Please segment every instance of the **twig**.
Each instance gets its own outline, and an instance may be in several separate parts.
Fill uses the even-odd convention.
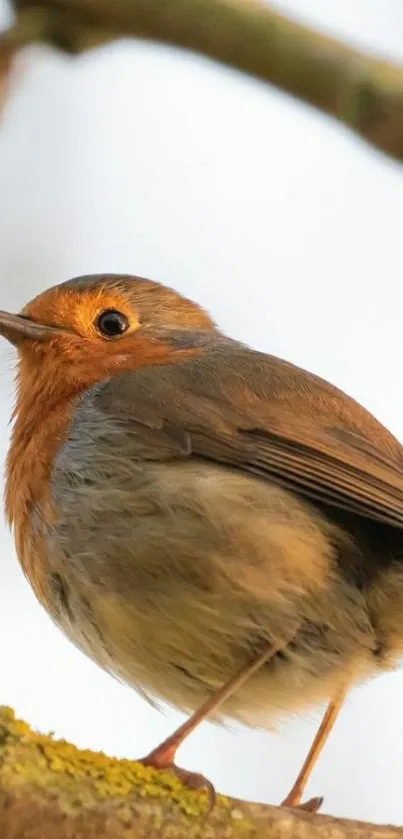
[[[65,51],[75,53],[121,37],[138,37],[163,42],[194,51],[270,83],[343,123],[380,150],[399,160],[403,160],[403,67],[377,59],[300,25],[255,0],[13,0],[17,16],[16,24],[0,40],[0,54],[9,48],[10,42],[16,45],[42,40]]]

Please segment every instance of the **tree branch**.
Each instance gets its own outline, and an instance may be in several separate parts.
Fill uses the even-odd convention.
[[[71,744],[34,732],[26,723],[16,719],[10,708],[0,707],[0,835],[6,839],[131,839],[247,839],[403,839],[403,829],[338,819],[275,807],[244,802],[219,796],[216,807],[206,820],[204,795],[184,789],[173,776],[144,767],[134,762],[109,758],[103,754],[79,750]]]
[[[403,160],[403,67],[379,60],[307,28],[285,17],[257,0],[13,0],[17,18],[15,24],[0,39],[0,56],[26,43],[41,40],[67,52],[79,52],[121,37],[134,37],[155,40],[191,50],[270,83],[343,123],[380,150],[399,160]]]

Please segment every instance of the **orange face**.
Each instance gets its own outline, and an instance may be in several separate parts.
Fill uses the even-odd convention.
[[[122,330],[121,334],[131,335],[139,326],[139,316],[136,312],[128,294],[117,284],[109,284],[77,291],[73,286],[62,285],[45,291],[24,307],[20,315],[24,317],[42,324],[56,327],[72,336],[76,336],[85,341],[96,341],[98,345],[100,338],[110,338],[114,335],[104,335],[99,327],[99,317],[104,311],[113,310],[121,313],[127,320],[127,328]],[[120,336],[117,330],[116,337]]]
[[[78,292],[73,288],[60,287],[46,292],[24,307],[21,314],[32,322],[54,328],[44,338],[24,340],[17,344],[21,362],[21,373],[38,366],[38,362],[52,368],[54,376],[59,367],[62,376],[72,382],[81,382],[84,386],[126,368],[144,363],[144,355],[148,355],[144,341],[138,342],[139,316],[126,295],[116,288],[101,288]]]
[[[211,331],[214,327],[209,317],[200,307],[161,285],[136,277],[97,276],[79,278],[49,289],[25,306],[19,316],[0,311],[0,334],[16,346],[19,355],[13,435],[7,462],[6,510],[9,521],[14,523],[17,541],[23,554],[21,545],[26,542],[26,530],[33,501],[40,499],[44,508],[52,460],[56,450],[64,438],[77,396],[88,388],[110,376],[151,364],[159,365],[200,351],[193,344],[193,331]],[[174,331],[187,332],[189,338],[176,344],[171,338]]]
[[[85,278],[49,289],[25,306],[20,315],[0,314],[0,332],[17,347],[19,355],[18,387],[20,395],[28,384],[35,390],[46,388],[49,394],[57,392],[75,393],[111,375],[145,365],[166,363],[172,356],[190,352],[173,346],[164,333],[173,329],[212,329],[212,322],[202,309],[174,292],[155,283],[137,278],[109,277],[87,282]]]

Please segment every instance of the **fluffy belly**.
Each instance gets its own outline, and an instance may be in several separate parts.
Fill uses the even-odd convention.
[[[341,681],[364,679],[375,670],[373,651],[375,642],[363,595],[346,582],[337,567],[337,553],[347,538],[315,510],[285,490],[226,469],[188,464],[152,464],[132,478],[129,486],[76,487],[71,499],[64,497],[64,515],[47,539],[51,552],[53,581],[47,607],[58,624],[77,646],[107,670],[153,698],[160,698],[186,711],[193,710],[243,666],[269,646],[282,648],[226,702],[219,712],[249,724],[271,725],[282,715],[307,708],[331,695]]]

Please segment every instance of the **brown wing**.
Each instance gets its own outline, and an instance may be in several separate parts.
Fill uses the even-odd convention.
[[[160,367],[145,368],[113,378],[97,389],[93,396],[100,409],[132,423],[133,433],[148,429],[146,436],[150,457],[193,456],[227,464],[282,484],[315,499],[403,529],[403,450],[398,441],[360,405],[330,384],[277,358],[252,351],[228,339],[216,337],[215,341],[192,358]]]

